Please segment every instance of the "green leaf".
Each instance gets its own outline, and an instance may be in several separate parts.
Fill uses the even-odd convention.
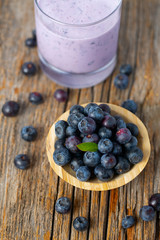
[[[82,143],[77,145],[77,148],[82,151],[87,152],[87,151],[92,152],[96,152],[98,149],[98,145],[96,143],[90,142],[85,142],[87,143]]]

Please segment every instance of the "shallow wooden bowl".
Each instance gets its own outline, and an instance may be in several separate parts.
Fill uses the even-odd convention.
[[[75,175],[75,173],[71,168],[69,164],[63,167],[59,166],[55,163],[53,159],[54,145],[56,140],[55,129],[55,123],[60,120],[67,120],[69,114],[69,110],[60,116],[50,129],[47,139],[46,146],[48,158],[51,166],[57,175],[61,177],[64,180],[72,185],[82,189],[88,190],[99,191],[109,190],[120,187],[128,183],[138,176],[145,167],[149,159],[150,153],[151,148],[147,130],[146,128],[140,119],[129,111],[123,108],[116,105],[106,103],[110,106],[111,110],[111,114],[115,115],[119,115],[122,116],[125,121],[126,122],[130,122],[134,123],[138,126],[139,132],[138,141],[138,145],[141,149],[142,150],[144,155],[143,160],[139,163],[133,166],[132,169],[128,172],[124,174],[117,176],[112,180],[108,182],[102,182],[97,179],[91,180],[87,182],[82,182],[77,179]],[[83,107],[87,105],[88,104],[82,104]],[[96,103],[99,104],[101,103]]]

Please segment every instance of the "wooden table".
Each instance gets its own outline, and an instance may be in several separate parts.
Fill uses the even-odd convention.
[[[42,239],[47,240],[51,239],[58,240],[115,240],[121,239],[130,240],[160,240],[160,221],[158,215],[153,222],[144,222],[139,219],[139,209],[148,203],[148,199],[153,193],[160,192],[160,162],[159,158],[160,150],[160,58],[159,50],[160,46],[160,5],[159,0],[124,0],[123,6],[118,55],[118,63],[114,74],[104,82],[94,87],[81,90],[67,89],[69,96],[67,103],[58,103],[53,97],[53,93],[59,86],[53,83],[40,71],[36,76],[29,78],[21,74],[21,66],[23,62],[30,60],[38,64],[37,49],[29,49],[24,46],[24,40],[30,35],[34,25],[33,1],[9,0],[0,0],[0,51],[1,55],[0,66],[0,108],[8,100],[17,100],[21,106],[20,114],[14,118],[7,118],[0,114],[0,222],[1,229],[0,240],[23,240]],[[47,159],[45,145],[46,137],[50,127],[57,117],[74,104],[94,101],[110,102],[116,104],[120,104],[128,98],[133,99],[138,103],[138,115],[145,123],[149,132],[152,148],[151,156],[146,168],[135,180],[123,187],[111,191],[101,192],[95,192],[85,191],[75,188],[58,178],[51,168]],[[124,63],[130,63],[134,68],[134,72],[131,76],[129,86],[125,91],[117,90],[113,84],[113,78],[118,72],[119,66]],[[54,209],[56,199],[64,195],[69,197],[72,201],[73,208],[69,214],[63,216],[56,213]],[[21,140],[20,133],[21,128],[27,125],[32,125],[38,128],[38,137],[37,141],[30,143]],[[13,162],[15,156],[20,153],[27,153],[32,161],[32,167],[25,171],[16,169]],[[76,232],[72,225],[73,219],[79,215],[90,218],[90,230],[83,233]],[[36,107],[28,102],[28,96],[31,91],[38,91],[43,93],[45,97],[45,103]],[[127,214],[132,214],[137,217],[137,224],[125,232],[121,227],[122,218]]]

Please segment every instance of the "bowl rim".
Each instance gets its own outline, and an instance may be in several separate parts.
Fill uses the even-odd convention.
[[[54,159],[53,161],[54,143],[56,138],[55,133],[55,123],[60,120],[66,120],[66,116],[68,116],[70,110],[69,110],[65,112],[61,115],[58,118],[53,124],[51,127],[47,136],[46,143],[46,148],[48,159],[52,168],[56,174],[68,183],[74,186],[85,190],[98,191],[104,191],[113,189],[118,188],[125,185],[133,180],[143,171],[147,164],[150,156],[151,148],[148,132],[144,124],[136,115],[125,109],[117,105],[109,103],[99,102],[94,102],[97,104],[107,104],[111,109],[111,113],[112,111],[133,123],[137,125],[138,125],[139,131],[139,138],[142,143],[142,148],[144,156],[142,161],[139,163],[133,166],[130,171],[121,175],[117,176],[110,181],[106,182],[102,182],[98,180],[96,181],[98,182],[87,181],[89,182],[83,182],[79,181],[76,177],[67,172],[66,168],[68,168],[66,166],[62,167],[55,164]],[[50,143],[51,139],[53,140],[53,145],[52,147]],[[88,104],[88,103],[84,104],[79,104],[84,107]],[[131,117],[132,118],[137,121],[130,121]],[[143,135],[140,134],[143,132]],[[121,111],[116,111],[119,110]],[[52,148],[52,153],[51,151]]]

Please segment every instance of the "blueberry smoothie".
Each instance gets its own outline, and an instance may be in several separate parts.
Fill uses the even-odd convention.
[[[116,57],[119,29],[120,25],[121,5],[121,0],[79,0],[81,1],[73,0],[35,0],[36,32],[37,32],[38,48],[39,55],[42,68],[47,75],[59,84],[75,88],[82,87],[91,86],[105,79],[114,69],[116,62]]]

